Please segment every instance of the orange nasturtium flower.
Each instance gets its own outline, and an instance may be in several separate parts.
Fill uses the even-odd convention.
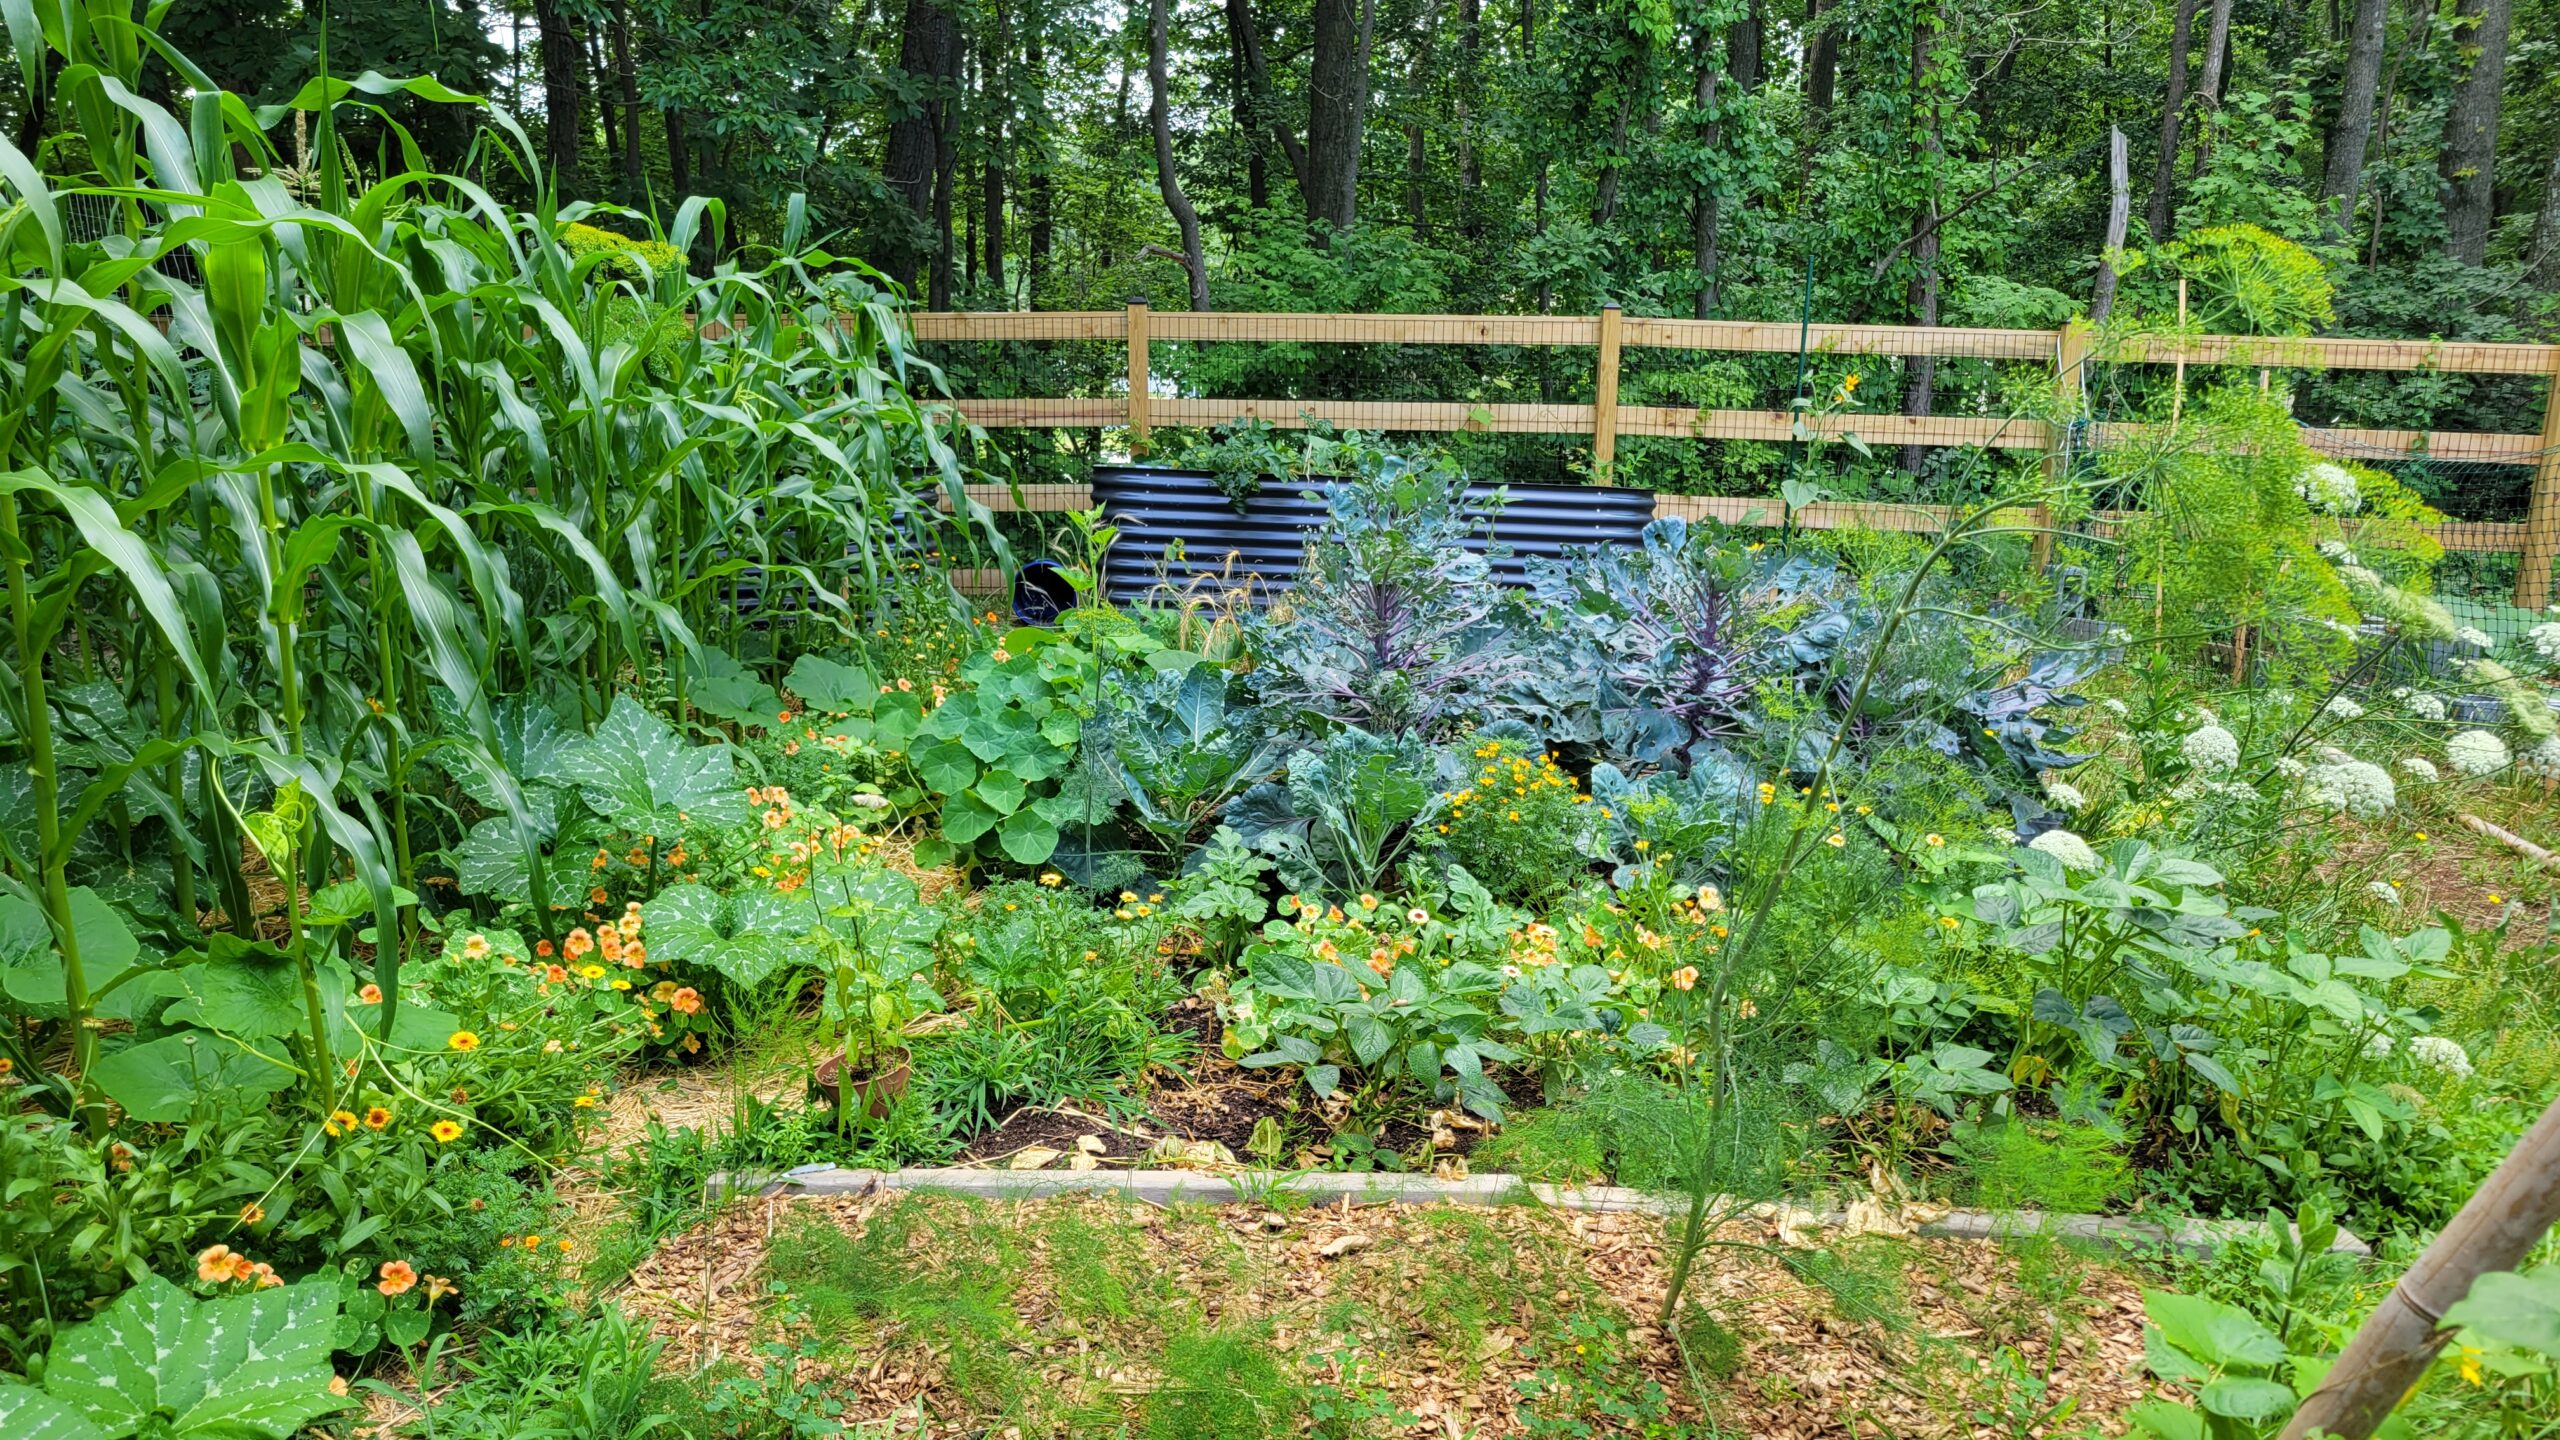
[[[380,1277],[376,1287],[383,1295],[394,1297],[405,1293],[417,1284],[417,1271],[405,1260],[384,1261],[378,1272]]]

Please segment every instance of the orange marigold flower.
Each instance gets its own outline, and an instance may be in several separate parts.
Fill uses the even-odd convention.
[[[393,1297],[406,1293],[417,1284],[417,1271],[405,1260],[385,1261],[379,1269],[379,1278],[376,1287],[383,1295]]]
[[[376,1105],[368,1108],[363,1121],[367,1128],[379,1131],[387,1128],[393,1118],[392,1113],[387,1107]]]

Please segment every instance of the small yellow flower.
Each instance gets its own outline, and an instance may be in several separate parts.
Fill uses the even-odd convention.
[[[1939,923],[1944,928],[1951,931],[1959,928],[1961,922],[1958,917],[1951,915],[1941,916]]]
[[[2422,830],[2414,832],[2413,839],[2417,841],[2423,842],[2429,839],[2427,833]]]
[[[581,968],[580,973],[582,977],[591,980],[600,979],[607,973],[601,965],[590,964]]]
[[[1845,847],[1845,836],[1839,832],[1834,832],[1826,838],[1825,843],[1835,848]]]
[[[2487,895],[2487,899],[2490,904],[2494,905],[2503,904],[2503,899],[2500,894],[2492,892]]]
[[[597,1102],[595,1097],[591,1095],[580,1095],[574,1099],[573,1104],[574,1108],[593,1108]]]
[[[455,1052],[467,1052],[477,1048],[480,1043],[480,1037],[474,1032],[467,1030],[460,1030],[453,1033],[448,1040],[448,1047]]]
[[[1932,848],[1942,847],[1945,842],[1942,836],[1936,833],[1931,833],[1925,836],[1925,843]]]
[[[448,1143],[460,1137],[464,1128],[458,1123],[450,1119],[436,1121],[430,1128],[430,1134],[438,1143]]]
[[[364,1117],[363,1122],[366,1127],[378,1131],[387,1128],[393,1118],[392,1113],[387,1107],[377,1105],[369,1108]]]

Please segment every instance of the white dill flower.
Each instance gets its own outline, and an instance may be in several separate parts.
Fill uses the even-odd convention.
[[[2460,626],[2455,631],[2453,637],[2457,643],[2484,651],[2494,650],[2496,643],[2493,637],[2478,628],[2470,626]]]
[[[2384,904],[2396,906],[2400,903],[2400,895],[2396,887],[2385,881],[2376,880],[2368,884],[2367,889],[2369,894]]]
[[[2105,869],[2104,862],[2094,849],[2081,837],[2069,831],[2057,829],[2041,833],[2028,843],[2028,848],[2049,855],[2061,863],[2066,870],[2096,872]]]
[[[2355,477],[2341,466],[2327,462],[2317,462],[2305,468],[2297,478],[2296,489],[2315,512],[2333,515],[2352,515],[2360,507],[2360,490]]]
[[[2351,722],[2361,718],[2367,713],[2361,704],[2342,694],[2332,697],[2324,707],[2324,714],[2331,719],[2343,722]]]
[[[2440,773],[2431,762],[2422,757],[2411,756],[2403,760],[2400,765],[2400,769],[2421,783],[2436,783],[2440,778]]]
[[[2068,782],[2054,779],[2048,774],[2044,787],[2049,801],[2062,810],[2075,812],[2086,808],[2087,800],[2079,789]]]
[[[2457,1079],[2470,1078],[2474,1072],[2471,1058],[2459,1043],[2447,1037],[2432,1035],[2421,1035],[2410,1038],[2407,1051],[2413,1060]]]
[[[2485,777],[2507,768],[2511,762],[2510,752],[2502,739],[2491,731],[2475,729],[2456,734],[2447,743],[2447,760],[2454,772],[2467,778]]]
[[[2320,808],[2340,810],[2357,819],[2375,819],[2396,805],[2396,788],[2388,772],[2367,762],[2344,757],[2313,767],[2304,778],[2304,798]]]
[[[2441,722],[2448,718],[2448,709],[2442,697],[2430,693],[2418,692],[2407,697],[2406,708],[2412,717],[2424,721]]]
[[[2544,738],[2517,758],[2518,767],[2531,774],[2545,778],[2560,778],[2560,736]]]
[[[2526,639],[2533,650],[2539,657],[2548,662],[2560,662],[2560,621],[2552,621],[2533,626],[2527,633]]]
[[[2220,773],[2236,768],[2240,760],[2240,747],[2235,735],[2217,724],[2207,723],[2184,738],[2180,747],[2182,756],[2192,766],[2205,772]]]
[[[2120,718],[2126,717],[2129,713],[2129,707],[2120,698],[2108,697],[2101,702],[2102,706],[2111,714]],[[2560,624],[2555,624],[2552,628],[2560,631]]]
[[[2378,1031],[2367,1040],[2362,1048],[2362,1055],[2368,1059],[2384,1059],[2394,1052],[2394,1039],[2386,1032]]]

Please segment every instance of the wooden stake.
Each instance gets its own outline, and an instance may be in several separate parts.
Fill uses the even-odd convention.
[[[2302,1440],[2316,1432],[2343,1440],[2365,1440],[2422,1377],[2448,1336],[2440,1323],[2445,1310],[2466,1296],[2481,1274],[2514,1269],[2560,1218],[2560,1099],[2555,1099],[2512,1151],[2392,1289],[2285,1427],[2280,1440]]]
[[[2173,395],[2172,426],[2176,425],[2182,414],[2186,363],[2183,352],[2175,364]],[[2178,284],[2178,325],[2182,335],[2188,322],[2188,279],[2181,275]]]
[[[1614,484],[1610,468],[1614,463],[1617,417],[1618,378],[1622,313],[1618,302],[1605,303],[1599,316],[1594,401],[1593,456],[1595,480],[1602,485]]]
[[[2050,427],[2044,467],[2049,487],[2058,488],[2068,478],[2071,425],[2086,413],[2086,373],[2092,328],[2086,321],[2073,321],[2057,332],[2055,359],[2058,401],[2064,419]],[[2053,560],[2052,511],[2049,503],[2036,506],[2036,522],[2041,528],[2030,543],[2033,569],[2041,576]]]
[[[1130,433],[1130,451],[1133,458],[1143,458],[1150,449],[1149,431],[1150,377],[1147,328],[1148,306],[1143,296],[1132,296],[1127,306],[1128,383],[1127,422]]]
[[[2560,361],[2555,361],[2555,368],[2547,389],[2545,414],[2539,439],[2541,449],[2532,491],[2513,602],[2516,608],[2538,612],[2551,603],[2551,571],[2555,557],[2560,557]]]

